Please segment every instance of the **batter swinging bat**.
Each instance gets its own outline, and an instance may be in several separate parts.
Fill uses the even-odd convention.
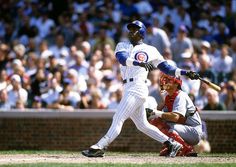
[[[219,92],[221,89],[219,86],[211,82],[200,77],[199,76],[199,80],[200,80],[206,84],[210,87]]]

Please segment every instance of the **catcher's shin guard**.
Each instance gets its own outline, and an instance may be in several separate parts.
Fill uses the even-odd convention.
[[[167,156],[169,153],[167,146],[163,146],[159,154],[159,156]]]
[[[193,146],[190,145],[185,142],[181,136],[180,136],[175,132],[168,132],[170,133],[166,136],[168,136],[172,138],[178,142],[183,145],[183,147],[179,153],[178,152],[177,156],[197,156],[197,155],[194,151],[194,150]]]

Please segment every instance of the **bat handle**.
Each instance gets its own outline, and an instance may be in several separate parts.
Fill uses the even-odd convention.
[[[210,82],[200,77],[199,76],[199,80],[200,80],[205,83],[207,84],[211,83]]]

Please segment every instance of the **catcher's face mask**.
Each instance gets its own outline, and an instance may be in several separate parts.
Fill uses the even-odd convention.
[[[172,88],[174,84],[177,84],[178,85],[178,89],[181,89],[182,81],[180,78],[170,76],[163,73],[162,73],[160,77],[160,86],[161,90],[168,90]]]

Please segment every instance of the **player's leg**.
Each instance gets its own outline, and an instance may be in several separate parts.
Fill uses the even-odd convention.
[[[175,141],[174,141],[167,136],[163,133],[156,127],[150,124],[147,119],[146,116],[146,112],[144,108],[144,106],[140,106],[138,110],[134,113],[130,117],[135,124],[138,129],[139,130],[150,137],[162,143],[167,145],[169,148],[169,155],[173,157],[176,156],[177,152],[181,149],[182,145],[179,143]]]
[[[131,117],[130,117],[136,126],[138,130],[139,130],[145,134],[159,142],[164,143],[167,139],[168,141],[168,137],[164,134],[157,128],[149,123],[147,119],[146,118],[146,114],[147,113],[143,112],[144,108],[144,106],[141,106],[138,111],[132,114]]]
[[[197,155],[194,151],[194,150],[193,146],[197,144],[200,140],[201,135],[199,135],[199,132],[193,127],[188,126],[179,124],[175,124],[177,125],[170,125],[171,129],[170,127],[169,133],[171,137],[172,136],[178,141],[183,145],[182,153],[179,155],[184,156],[197,156]]]
[[[193,127],[185,125],[179,124],[175,124],[169,123],[170,128],[169,132],[173,132],[173,131],[179,134],[184,140],[185,141],[189,144],[192,145],[197,145],[201,138],[201,126],[199,126],[199,130],[198,131],[197,127]]]
[[[116,112],[113,117],[112,123],[108,131],[105,136],[100,139],[96,144],[91,146],[89,150],[86,150],[82,151],[82,154],[89,157],[98,157],[103,156],[104,152],[104,149],[120,134],[123,124],[126,119],[130,117],[131,114],[137,110],[137,108],[144,103],[144,100],[140,98],[135,98],[137,97],[131,94],[133,93],[128,93],[130,94],[127,94],[122,98],[120,103],[118,107]]]
[[[117,109],[117,112],[114,114],[112,123],[108,131],[105,136],[108,139],[107,142],[109,144],[120,134],[123,124],[126,119],[130,117],[131,114],[137,110],[137,108],[144,103],[144,100],[140,98],[135,98],[137,97],[131,94],[127,94],[121,101]],[[102,143],[98,142],[98,145],[103,148],[104,148],[104,144],[103,146]],[[105,146],[106,148],[106,145]]]

